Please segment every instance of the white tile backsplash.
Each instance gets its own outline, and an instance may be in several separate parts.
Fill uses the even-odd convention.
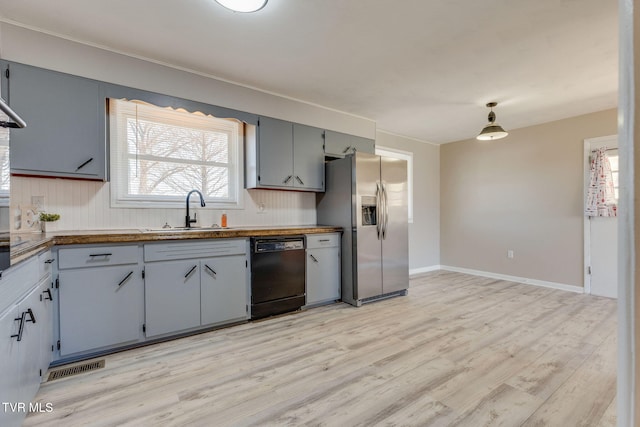
[[[31,204],[31,196],[45,196],[45,211],[61,214],[61,218],[58,223],[58,230],[111,229],[160,227],[167,222],[173,226],[184,226],[185,208],[165,209],[121,208],[110,208],[110,183],[67,179],[16,177],[11,178],[11,204],[13,209]],[[245,226],[316,225],[315,193],[267,190],[244,190],[244,209],[226,210],[229,227]],[[222,210],[199,207],[196,203],[192,203],[190,211],[197,211],[198,225],[209,226],[215,223],[219,224]],[[13,215],[11,229],[16,230]],[[260,205],[265,207],[261,213]]]

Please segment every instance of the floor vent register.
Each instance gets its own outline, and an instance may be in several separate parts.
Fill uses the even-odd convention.
[[[50,372],[47,381],[52,381],[63,378],[87,372],[105,367],[105,361],[103,358],[102,360],[92,361],[85,363],[68,367],[64,367]]]

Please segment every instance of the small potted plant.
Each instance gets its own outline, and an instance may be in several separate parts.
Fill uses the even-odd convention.
[[[60,219],[60,214],[40,212],[39,219],[41,224],[41,228],[43,232],[49,232],[53,231],[56,227],[55,226],[55,222]]]

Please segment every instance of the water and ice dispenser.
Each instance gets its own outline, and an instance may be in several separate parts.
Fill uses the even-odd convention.
[[[372,225],[377,225],[377,213],[376,196],[361,196],[361,218],[363,226]]]

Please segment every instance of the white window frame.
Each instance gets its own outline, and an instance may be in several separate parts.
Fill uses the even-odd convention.
[[[130,118],[144,118],[157,120],[160,118],[163,123],[189,127],[194,127],[186,122],[194,120],[201,123],[212,117],[199,113],[193,113],[182,110],[158,107],[135,100],[131,108],[118,106],[119,114],[114,113],[113,108],[109,112],[110,150],[111,206],[125,208],[173,208],[184,207],[186,193],[182,196],[128,195],[129,159],[127,148],[126,120]],[[229,132],[230,138],[229,154],[230,158],[229,178],[230,184],[228,201],[224,202],[204,197],[207,204],[206,209],[242,209],[244,204],[243,195],[244,184],[243,161],[243,132],[242,123],[234,119],[218,119],[229,123],[224,130]],[[153,107],[152,117],[148,115],[148,108],[133,108],[133,105]]]
[[[375,154],[383,156],[407,161],[407,182],[408,204],[408,222],[413,224],[413,153],[411,152],[375,145]]]

